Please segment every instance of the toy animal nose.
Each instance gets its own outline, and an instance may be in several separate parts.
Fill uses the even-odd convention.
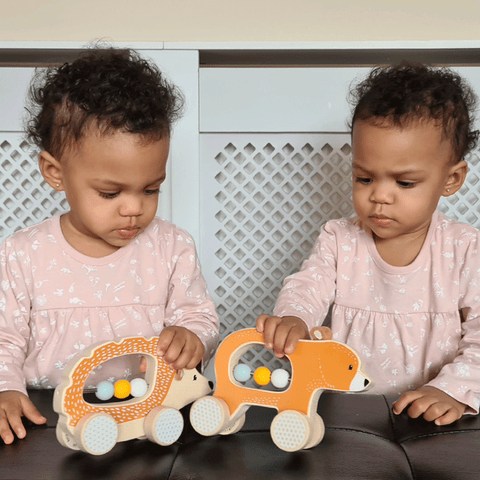
[[[367,387],[369,384],[371,382],[367,379],[365,379],[364,383],[364,387]]]

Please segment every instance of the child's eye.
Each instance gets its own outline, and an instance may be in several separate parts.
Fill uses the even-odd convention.
[[[145,195],[154,195],[159,194],[160,190],[158,187],[157,189],[153,189],[145,190]]]
[[[355,177],[355,181],[362,184],[366,185],[370,184],[372,180],[371,178],[363,177]]]
[[[100,192],[99,191],[99,195],[103,198],[108,199],[112,199],[118,196],[119,194],[119,192],[112,193]]]
[[[398,181],[397,182],[397,183],[400,187],[405,188],[411,188],[415,186],[416,186],[416,182]]]

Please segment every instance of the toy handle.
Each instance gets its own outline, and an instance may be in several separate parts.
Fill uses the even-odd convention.
[[[333,334],[330,328],[326,326],[322,326],[318,327],[313,327],[310,331],[310,336],[312,340],[330,340],[333,338]]]

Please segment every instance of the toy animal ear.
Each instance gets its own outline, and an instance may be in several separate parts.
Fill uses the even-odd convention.
[[[323,327],[315,327],[310,330],[310,337],[314,340],[330,340],[334,337],[330,328],[325,326],[321,326]]]

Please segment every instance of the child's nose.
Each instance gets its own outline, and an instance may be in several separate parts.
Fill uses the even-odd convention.
[[[143,205],[141,200],[135,196],[130,196],[125,198],[125,200],[122,205],[119,213],[123,216],[138,216],[142,214],[143,210]]]
[[[371,192],[370,199],[372,202],[381,204],[386,203],[392,203],[392,195],[391,191],[388,186],[384,184],[379,183],[373,187]]]

